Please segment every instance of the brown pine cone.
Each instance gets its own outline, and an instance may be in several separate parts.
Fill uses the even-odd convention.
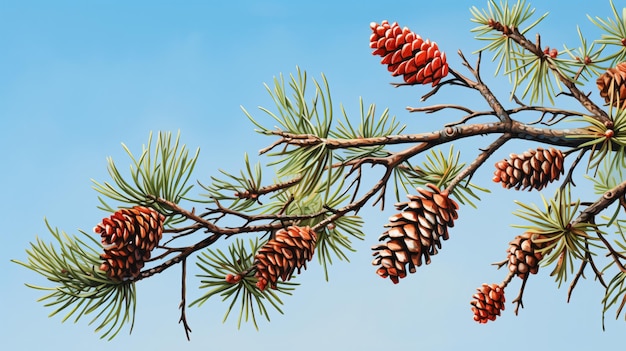
[[[540,250],[545,247],[545,243],[539,243],[535,242],[546,237],[538,234],[533,234],[529,232],[526,232],[518,236],[512,241],[511,241],[507,250],[508,256],[508,269],[522,279],[526,278],[530,274],[536,274],[539,269],[539,264],[544,255]]]
[[[162,214],[151,208],[139,206],[128,209],[120,209],[104,220],[93,229],[95,233],[100,234],[104,252],[101,257],[104,261],[100,267],[101,270],[106,271],[109,278],[116,280],[121,280],[138,276],[146,261],[150,258],[151,252],[157,245],[162,236],[163,226],[165,218]]]
[[[386,225],[389,229],[380,236],[379,240],[385,242],[372,247],[374,259],[371,264],[380,266],[377,270],[377,274],[384,278],[389,277],[394,284],[407,275],[407,265],[409,273],[414,273],[417,266],[422,266],[422,258],[427,265],[431,262],[430,256],[435,255],[441,247],[441,240],[448,240],[448,227],[453,227],[454,220],[458,218],[457,212],[458,204],[448,197],[448,191],[441,191],[432,184],[427,184],[429,190],[418,188],[419,196],[408,195],[410,201],[396,204],[396,209],[403,211],[390,217],[390,222]]]
[[[382,56],[381,64],[388,64],[388,70],[395,76],[402,75],[405,82],[409,84],[426,84],[430,83],[434,86],[439,83],[440,79],[446,76],[449,70],[445,53],[439,51],[437,44],[428,40],[424,40],[406,27],[400,28],[397,23],[389,24],[386,20],[378,24],[373,22],[370,26],[373,32],[370,38],[370,47],[374,50],[372,54]]]
[[[553,148],[545,149],[540,147],[535,150],[529,150],[520,155],[514,154],[510,154],[510,160],[505,159],[495,164],[496,170],[494,173],[493,181],[502,183],[502,186],[508,189],[513,188],[517,190],[533,189],[540,190],[547,186],[549,183],[559,179],[564,170],[564,157],[561,151]]]
[[[596,83],[600,92],[600,96],[606,100],[604,101],[622,109],[626,108],[626,62],[622,62],[615,67],[609,69],[597,79]]]
[[[505,308],[505,301],[504,288],[503,288],[497,284],[483,284],[482,287],[477,289],[478,292],[473,295],[474,300],[471,301],[472,311],[474,314],[474,320],[480,323],[486,323],[489,321],[494,321],[501,313]]]
[[[313,256],[316,243],[316,233],[309,227],[291,226],[285,229],[281,229],[276,232],[274,238],[270,239],[263,247],[261,247],[255,257],[256,273],[255,275],[258,279],[257,287],[263,291],[268,283],[271,288],[275,289],[279,278],[287,282],[292,276],[296,268],[299,274],[302,267],[306,269],[306,262],[311,260]]]

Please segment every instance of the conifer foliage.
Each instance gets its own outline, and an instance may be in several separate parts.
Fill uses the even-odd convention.
[[[590,45],[579,30],[580,47],[557,50],[561,43],[541,43],[540,33],[533,33],[538,23],[550,17],[536,14],[531,5],[521,0],[514,2],[489,0],[485,8],[471,8],[472,32],[478,43],[474,65],[459,51],[460,67],[452,67],[437,44],[388,19],[370,25],[369,45],[393,77],[402,77],[394,85],[423,91],[422,102],[436,95],[450,102],[407,108],[407,112],[445,117],[447,111],[462,112],[464,116],[435,130],[407,130],[401,120],[360,101],[360,115],[353,116],[334,106],[326,76],[314,80],[301,69],[287,76],[280,75],[266,88],[276,106],[261,109],[260,117],[242,109],[258,133],[271,138],[254,165],[246,153],[240,171],[220,170],[219,175],[197,179],[192,176],[200,151],[191,154],[178,135],[159,133],[136,153],[124,145],[130,160],[130,171],[122,172],[113,159],[108,160],[109,181],[94,181],[104,215],[94,216],[95,232],[72,236],[47,225],[55,244],[39,239],[26,251],[27,259],[14,261],[46,278],[50,287],[31,287],[51,291],[41,299],[55,311],[77,320],[90,315],[102,337],[113,338],[126,325],[133,327],[137,284],[175,266],[182,266],[180,320],[188,339],[191,331],[185,310],[219,298],[226,305],[224,320],[237,310],[238,324],[251,321],[257,328],[260,315],[269,321],[272,310],[281,313],[281,296],[297,294],[298,277],[311,262],[319,262],[328,280],[333,260],[348,260],[355,239],[372,242],[374,273],[395,283],[404,278],[418,279],[420,269],[429,269],[432,257],[445,248],[443,242],[463,233],[454,223],[470,205],[480,209],[481,196],[492,202],[500,191],[529,190],[539,204],[517,202],[515,230],[499,227],[489,239],[502,241],[502,260],[494,265],[507,268],[501,283],[480,283],[476,293],[468,292],[469,309],[479,324],[505,317],[506,297],[517,284],[518,296],[509,300],[518,314],[528,280],[541,273],[553,276],[558,285],[569,284],[568,300],[581,278],[590,277],[606,291],[602,297],[579,297],[602,302],[602,311],[622,318],[626,297],[626,181],[623,176],[626,166],[626,14],[609,1],[612,18],[588,17],[604,33]],[[481,78],[482,55],[493,55],[496,74],[511,82],[511,94],[494,93]],[[384,228],[371,228],[358,212],[367,205],[379,204],[390,220]],[[188,304],[187,263],[194,262],[200,272],[195,278],[201,296]],[[455,104],[455,95],[469,92],[484,100],[483,109]],[[460,152],[453,146],[456,140],[473,138],[478,146]],[[492,195],[486,187],[494,184],[476,172],[485,166],[497,184]],[[368,171],[374,165],[383,170],[370,185]],[[395,195],[396,209],[388,212],[383,205]],[[566,100],[578,107],[563,109],[556,103]],[[489,255],[476,246],[467,255]],[[580,190],[581,186],[596,191],[593,197]],[[429,36],[437,37],[437,28],[429,28]]]

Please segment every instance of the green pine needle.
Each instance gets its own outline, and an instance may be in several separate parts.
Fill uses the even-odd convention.
[[[283,313],[280,307],[283,303],[278,294],[291,295],[298,283],[278,281],[276,290],[267,288],[262,291],[256,287],[257,279],[250,271],[254,264],[254,256],[262,243],[257,240],[250,240],[247,247],[242,239],[238,239],[229,246],[227,254],[220,250],[208,249],[199,256],[196,264],[204,273],[196,276],[202,278],[200,288],[202,290],[208,290],[200,297],[191,303],[190,307],[196,305],[200,307],[211,298],[219,295],[227,305],[223,321],[225,323],[231,314],[238,306],[237,325],[240,329],[242,322],[251,322],[257,330],[258,328],[257,316],[264,316],[266,320],[270,321],[267,305],[268,302],[277,312]],[[226,282],[225,277],[229,274],[236,275],[243,272],[244,276],[236,283]]]
[[[121,330],[125,323],[130,323],[131,333],[134,322],[136,303],[136,297],[135,286],[133,282],[116,282],[109,279],[104,271],[99,270],[101,261],[99,254],[91,245],[99,245],[92,237],[81,231],[82,236],[90,242],[83,241],[80,237],[68,235],[49,225],[46,220],[46,226],[59,245],[47,244],[38,238],[36,243],[31,243],[31,250],[26,250],[28,258],[27,262],[12,260],[14,262],[38,273],[54,285],[46,287],[31,284],[25,284],[30,288],[51,292],[37,301],[46,302],[44,306],[54,308],[49,317],[65,312],[62,323],[74,316],[74,323],[89,315],[94,316],[88,324],[96,324],[95,332],[101,333],[101,338],[113,339]]]
[[[546,238],[535,241],[545,245],[540,251],[545,255],[542,261],[543,266],[554,265],[554,271],[550,274],[555,276],[559,286],[566,281],[568,273],[573,274],[574,261],[585,260],[588,254],[594,254],[586,247],[598,245],[593,242],[599,240],[586,234],[591,230],[599,230],[596,225],[589,223],[581,223],[571,224],[577,215],[580,201],[572,202],[570,188],[557,190],[554,198],[548,201],[542,195],[543,209],[534,204],[530,205],[515,201],[521,208],[515,211],[514,214],[528,223],[512,226],[524,229],[533,234],[539,234]]]
[[[190,158],[188,148],[180,143],[180,131],[174,140],[171,133],[159,133],[153,145],[151,132],[147,145],[143,149],[139,157],[135,156],[126,145],[122,145],[132,162],[129,175],[125,176],[120,172],[112,158],[108,158],[108,170],[113,182],[107,182],[101,183],[92,179],[94,189],[105,197],[126,205],[136,205],[151,206],[165,214],[170,213],[169,209],[151,200],[148,196],[155,196],[176,203],[181,201],[193,186],[188,183],[199,155],[199,148]],[[181,216],[167,216],[166,224],[171,225],[179,223],[185,219]],[[108,204],[104,198],[99,197],[102,206],[100,208],[106,211],[114,211],[113,207]]]

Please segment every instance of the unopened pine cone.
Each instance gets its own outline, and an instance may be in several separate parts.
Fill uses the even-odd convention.
[[[279,278],[287,282],[292,276],[296,270],[299,274],[302,268],[306,269],[306,262],[312,259],[314,252],[317,238],[315,232],[309,227],[290,226],[290,227],[276,231],[274,237],[261,247],[255,257],[256,274],[255,275],[258,279],[257,287],[263,291],[268,283],[271,288],[275,289]]]
[[[373,22],[370,26],[373,32],[370,38],[370,47],[374,50],[372,54],[382,56],[381,64],[388,64],[388,70],[395,76],[402,76],[405,82],[409,84],[426,84],[430,83],[434,86],[439,83],[440,79],[446,76],[449,70],[445,53],[441,52],[435,42],[423,39],[417,34],[405,27],[401,29],[397,23],[390,24],[386,19],[379,24]]]
[[[622,62],[615,67],[609,69],[597,79],[596,83],[600,92],[600,96],[605,99],[606,102],[622,109],[626,108],[626,62]]]
[[[105,261],[101,264],[100,269],[107,272],[108,277],[115,280],[122,280],[137,277],[144,265],[151,255],[151,251],[155,248],[162,237],[163,225],[165,218],[162,214],[151,208],[139,206],[128,209],[120,209],[104,220],[93,229],[95,233],[100,234],[104,252],[100,257]]]
[[[532,149],[520,155],[516,154],[510,154],[510,159],[503,160],[496,163],[493,181],[502,183],[502,186],[508,189],[513,188],[517,190],[533,189],[540,190],[547,186],[549,183],[559,179],[564,170],[564,157],[561,151],[553,148],[545,149],[540,147],[535,150]]]
[[[509,243],[509,248],[507,249],[508,257],[508,269],[522,279],[526,278],[530,274],[536,274],[539,269],[539,264],[544,255],[540,250],[545,247],[545,243],[541,243],[536,241],[546,238],[539,234],[535,234],[528,232],[526,232],[521,235],[517,236],[514,240]]]
[[[472,311],[474,314],[474,320],[480,323],[486,323],[489,321],[494,321],[501,313],[505,308],[505,301],[504,288],[497,284],[483,284],[482,287],[477,289],[477,293],[473,294],[473,299],[470,304],[472,305]]]
[[[417,188],[419,195],[407,195],[410,201],[396,204],[396,208],[402,211],[390,217],[390,222],[386,225],[389,229],[380,236],[379,240],[385,242],[372,247],[374,259],[371,264],[380,266],[377,270],[377,274],[384,278],[389,277],[393,283],[398,283],[400,279],[406,277],[407,271],[413,274],[416,270],[416,266],[420,266],[424,263],[429,264],[431,260],[431,256],[436,254],[441,247],[441,241],[449,239],[448,228],[454,226],[454,220],[458,218],[457,212],[458,204],[448,197],[448,191],[440,191],[434,184],[426,184],[429,189]]]

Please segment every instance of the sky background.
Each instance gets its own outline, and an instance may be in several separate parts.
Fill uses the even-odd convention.
[[[326,73],[337,109],[340,103],[357,119],[359,97],[378,106],[379,112],[388,107],[412,134],[436,129],[460,116],[445,112],[433,115],[408,114],[404,107],[425,105],[418,100],[428,87],[392,88],[394,80],[369,50],[370,22],[389,19],[437,42],[453,68],[465,73],[456,52],[460,48],[473,63],[472,52],[483,46],[471,34],[470,6],[486,7],[487,1],[407,1],[388,4],[382,1],[134,1],[0,1],[0,146],[3,151],[0,254],[3,281],[0,291],[1,338],[5,350],[69,349],[112,350],[216,350],[253,348],[257,350],[389,350],[394,348],[432,350],[491,349],[586,349],[623,344],[624,320],[613,321],[613,310],[607,314],[606,332],[601,331],[602,287],[591,279],[580,281],[569,305],[566,301],[567,285],[558,289],[546,268],[530,279],[524,296],[525,308],[515,317],[511,303],[521,283],[515,279],[507,289],[507,308],[494,324],[480,325],[473,321],[469,303],[476,288],[483,283],[500,282],[506,274],[489,264],[504,259],[508,242],[521,231],[509,225],[522,222],[512,215],[515,200],[540,203],[539,194],[505,191],[491,180],[493,162],[539,145],[515,142],[500,150],[472,180],[492,190],[475,209],[463,205],[449,239],[431,263],[395,285],[376,276],[369,247],[375,243],[394,207],[364,209],[366,240],[357,243],[350,263],[338,262],[332,268],[329,283],[316,263],[296,280],[301,283],[294,296],[285,298],[284,315],[272,312],[270,324],[262,321],[258,332],[249,324],[237,330],[235,317],[221,323],[226,306],[216,301],[187,310],[193,338],[188,343],[179,319],[179,269],[174,268],[138,284],[138,308],[132,336],[124,329],[112,342],[102,341],[84,319],[75,324],[46,316],[52,311],[35,301],[44,294],[25,287],[24,283],[47,284],[36,274],[9,261],[26,259],[25,249],[38,237],[47,242],[53,241],[43,220],[71,234],[90,230],[106,214],[96,208],[98,201],[90,179],[107,182],[106,157],[111,156],[123,170],[129,162],[120,144],[124,143],[138,153],[152,131],[180,131],[182,140],[191,150],[202,149],[193,178],[205,183],[221,169],[238,174],[246,151],[256,163],[258,150],[275,141],[257,134],[240,109],[241,105],[271,127],[274,123],[255,107],[273,107],[263,85],[279,73],[290,74],[299,66],[313,77]],[[611,16],[609,1],[535,1],[538,14],[550,11],[550,15],[531,35],[541,31],[543,44],[558,48],[578,46],[576,24],[593,40],[598,34],[585,15]],[[447,87],[429,103],[452,103],[484,108],[485,104],[475,92]],[[493,76],[488,54],[484,57],[483,78],[509,107],[507,78]],[[484,137],[457,144],[467,162],[494,138]],[[188,275],[189,302],[199,295],[198,278]],[[594,201],[587,184],[579,174],[576,191]],[[558,106],[579,109],[570,99],[561,96]],[[593,83],[587,87],[597,99]]]

